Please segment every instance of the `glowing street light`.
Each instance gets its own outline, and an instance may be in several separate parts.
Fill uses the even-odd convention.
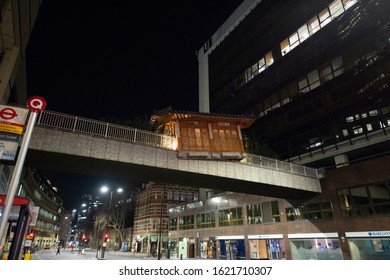
[[[102,186],[100,190],[102,193],[106,193],[106,192],[110,191],[110,197],[109,204],[109,210],[111,209],[112,199],[113,194],[113,190],[109,191],[111,189],[106,186]],[[122,193],[123,192],[123,188],[120,187],[116,189],[117,194],[118,193]]]

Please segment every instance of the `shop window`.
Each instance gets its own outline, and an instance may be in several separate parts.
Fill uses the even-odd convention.
[[[338,239],[322,238],[314,238],[312,239],[294,239],[290,240],[290,244],[291,254],[293,260],[343,260],[340,244]]]
[[[355,239],[349,239],[348,242],[352,260],[390,260],[390,238],[357,238]]]

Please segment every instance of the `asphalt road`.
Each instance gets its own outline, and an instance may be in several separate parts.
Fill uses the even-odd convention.
[[[31,255],[33,260],[94,260],[132,260],[130,259],[139,260],[152,260],[157,259],[152,257],[147,257],[146,254],[142,254],[138,253],[134,254],[131,252],[120,252],[109,251],[104,253],[104,258],[102,258],[100,252],[98,255],[96,250],[86,249],[83,253],[76,249],[73,250],[69,249],[61,249],[60,254],[56,254],[58,249],[53,248],[51,249],[43,250],[43,249],[36,252]]]

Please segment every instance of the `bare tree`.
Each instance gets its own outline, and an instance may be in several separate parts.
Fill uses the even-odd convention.
[[[119,238],[118,242],[121,248],[124,232],[125,220],[127,212],[128,212],[128,204],[124,203],[120,203],[114,206],[110,211],[108,217],[108,227],[114,230]]]

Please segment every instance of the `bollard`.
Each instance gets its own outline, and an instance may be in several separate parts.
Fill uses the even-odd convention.
[[[32,260],[32,258],[31,253],[27,252],[26,254],[25,252],[24,259],[25,260]]]

